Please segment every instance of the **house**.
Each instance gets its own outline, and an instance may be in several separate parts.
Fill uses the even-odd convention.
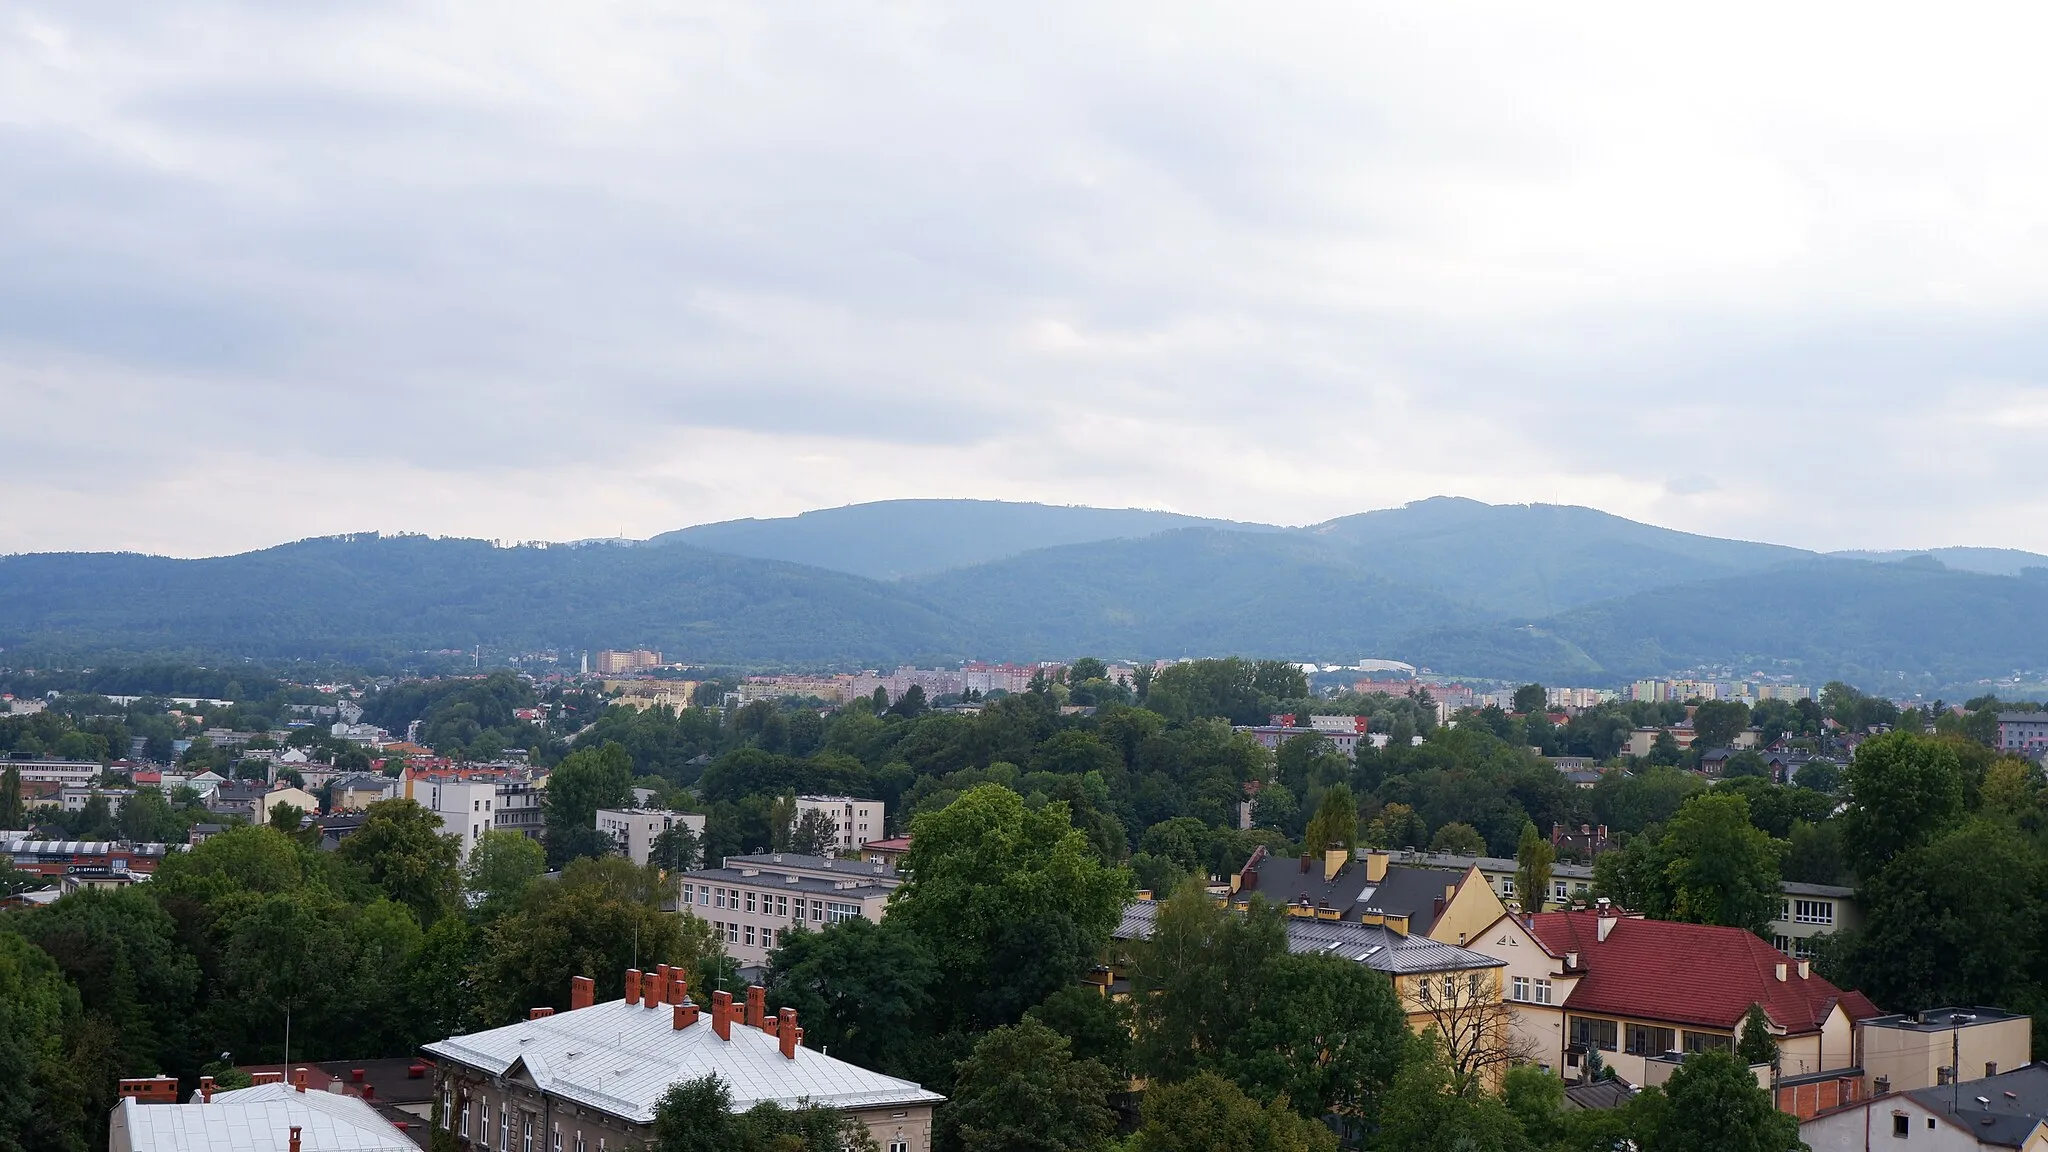
[[[751,986],[742,1005],[722,990],[711,994],[707,1011],[690,998],[683,977],[664,965],[650,972],[626,971],[623,1000],[594,1003],[594,981],[573,977],[569,1011],[535,1008],[526,1021],[424,1045],[439,1066],[439,1121],[454,1138],[491,1147],[608,1152],[637,1146],[651,1136],[657,1102],[671,1084],[716,1074],[730,1086],[734,1112],[768,1101],[791,1108],[807,1103],[842,1109],[867,1127],[880,1147],[891,1152],[930,1152],[933,1108],[945,1098],[914,1083],[874,1072],[802,1046],[802,1031],[794,1009],[767,1014],[763,989]]]
[[[334,781],[330,791],[331,808],[336,811],[364,811],[372,804],[397,796],[400,788],[399,781],[394,778],[371,774],[353,774]]]
[[[870,840],[883,838],[885,808],[881,801],[845,796],[799,796],[795,799],[799,820],[806,813],[815,811],[831,819],[835,824],[839,851],[850,854],[860,851]]]
[[[2048,750],[2048,712],[2005,712],[1997,716],[1997,746],[1999,750],[2029,757],[2037,757]]]
[[[784,853],[725,857],[720,867],[683,872],[680,887],[681,905],[724,936],[728,952],[743,967],[763,966],[785,932],[802,925],[814,930],[845,920],[863,918],[879,923],[885,914],[888,898],[902,882],[890,865]]]
[[[194,823],[188,831],[188,846],[195,847],[203,843],[212,836],[220,834],[228,826],[216,823]]]
[[[1484,877],[1468,864],[1463,870],[1397,865],[1391,852],[1370,849],[1355,855],[1347,849],[1330,849],[1319,856],[1304,854],[1294,859],[1271,857],[1261,845],[1231,879],[1230,903],[1242,909],[1254,893],[1285,908],[1289,916],[1329,921],[1384,925],[1401,934],[1436,938],[1432,931],[1468,881],[1481,888],[1487,887]],[[1475,915],[1469,926],[1482,927],[1488,918]]]
[[[1947,1070],[1951,1065],[1988,1077],[2023,1067],[2031,1058],[2031,1017],[1986,1007],[1928,1009],[1923,1012],[1876,1017],[1857,1023],[1857,1047],[1873,1095],[1938,1086],[1949,1078]]]
[[[417,802],[441,818],[445,832],[458,836],[461,856],[464,861],[484,831],[515,830],[531,838],[538,838],[543,825],[540,803],[543,785],[525,766],[450,766],[408,763],[399,773],[400,795]]]
[[[1596,911],[1545,912],[1522,919],[1528,936],[1573,979],[1554,1007],[1523,1005],[1524,1027],[1545,1044],[1562,1031],[1563,1047],[1555,1051],[1560,1068],[1579,1070],[1586,1052],[1597,1048],[1618,1076],[1638,1086],[1659,1081],[1648,1063],[1666,1054],[1732,1049],[1751,1005],[1762,1007],[1779,1050],[1780,1108],[1817,1111],[1860,1098],[1862,1077],[1855,1049],[1856,1023],[1881,1015],[1861,993],[1842,990],[1812,972],[1808,962],[1792,959],[1743,929],[1652,920],[1621,914],[1603,903]]]
[[[208,1077],[189,1104],[145,1103],[131,1095],[123,1098],[110,1116],[108,1152],[190,1152],[195,1149],[224,1152],[418,1152],[419,1145],[360,1098],[343,1093],[308,1090],[302,1068],[296,1084],[271,1083],[227,1091],[214,1091]]]
[[[306,790],[288,785],[279,785],[264,791],[253,803],[254,820],[258,823],[268,823],[274,809],[281,805],[292,805],[304,814],[317,814],[320,810],[318,798]]]
[[[598,809],[595,814],[595,829],[614,837],[622,854],[639,866],[648,866],[654,843],[663,833],[676,826],[688,827],[701,845],[706,819],[705,815],[646,808],[629,809]]]
[[[60,898],[85,889],[106,890],[116,890],[150,879],[148,874],[108,868],[80,868],[65,873],[59,879]]]
[[[2048,1144],[2048,1064],[2029,1064],[2006,1072],[1949,1085],[1878,1096],[1802,1120],[1799,1137],[1814,1152],[1866,1152],[1872,1148],[1941,1150],[2012,1149],[2042,1152]]]
[[[863,857],[870,863],[884,864],[894,868],[900,868],[901,862],[910,849],[911,839],[908,835],[904,836],[869,841],[863,849]]]

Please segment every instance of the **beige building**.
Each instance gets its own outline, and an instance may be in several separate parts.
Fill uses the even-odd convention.
[[[1803,1120],[1799,1137],[1814,1152],[1869,1152],[1873,1149],[1904,1152],[1978,1152],[2009,1149],[2021,1152],[2048,1152],[2048,1064],[2038,1064],[1954,1084],[1880,1096]]]
[[[253,803],[255,823],[267,823],[274,808],[281,804],[291,804],[307,815],[318,814],[320,810],[318,798],[305,790],[295,787],[285,786],[272,789],[259,797]]]
[[[763,966],[786,932],[798,927],[815,931],[847,919],[862,918],[879,923],[885,914],[889,896],[901,883],[893,867],[884,863],[784,854],[726,857],[721,866],[683,873],[680,886],[682,905],[723,935],[728,953],[743,967]]]
[[[837,828],[837,849],[841,854],[859,853],[870,841],[884,839],[884,806],[881,801],[842,796],[798,796],[796,800],[797,818],[808,812],[817,811],[831,818]]]
[[[678,825],[688,827],[698,838],[700,845],[707,818],[702,814],[678,812],[660,809],[597,809],[594,823],[598,830],[616,839],[622,854],[639,866],[647,866],[654,842],[665,832]]]
[[[1937,1008],[1918,1013],[1882,1016],[1860,1022],[1856,1031],[1862,1063],[1873,1093],[1910,1091],[1946,1083],[1945,1069],[1955,1065],[1964,1079],[1994,1076],[2026,1066],[2031,1059],[2031,1017],[1989,1008]]]
[[[761,987],[750,987],[743,1005],[721,990],[710,995],[706,1007],[694,1003],[681,976],[664,965],[650,972],[627,971],[622,1000],[595,1003],[593,981],[574,977],[568,1011],[534,1008],[526,1021],[422,1046],[438,1063],[437,1125],[460,1147],[527,1152],[615,1152],[644,1146],[651,1136],[657,1104],[670,1085],[715,1074],[728,1084],[735,1113],[769,1101],[790,1109],[806,1103],[841,1109],[866,1126],[883,1152],[930,1152],[933,1108],[945,1098],[912,1082],[883,1075],[802,1046],[803,1031],[793,1009],[767,1014]]]
[[[605,650],[597,653],[593,662],[593,670],[601,676],[621,675],[658,667],[661,663],[660,653],[647,650],[633,650],[627,651]]]

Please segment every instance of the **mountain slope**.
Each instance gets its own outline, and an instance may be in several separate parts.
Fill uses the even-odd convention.
[[[1355,565],[1391,580],[1422,586],[1504,616],[1538,618],[1581,604],[1662,586],[1760,570],[1815,555],[1796,548],[1700,536],[1635,522],[1590,508],[1552,505],[1490,505],[1468,499],[1439,497],[1396,508],[1359,514],[1315,526],[1306,532]]]
[[[986,654],[1053,659],[1092,651],[1119,656],[1243,655],[1350,660],[1373,654],[1381,644],[1420,627],[1480,620],[1479,614],[1431,592],[1385,580],[1330,555],[1314,541],[1296,535],[1186,529],[1134,540],[1119,540],[1052,548],[908,582],[909,586],[957,617]]]
[[[980,500],[894,500],[813,511],[787,518],[738,520],[696,526],[652,537],[650,545],[681,543],[735,555],[786,561],[881,579],[930,574],[1048,547],[1148,535],[1172,529],[1202,526],[1276,532],[1282,529],[1136,509],[1108,509]]]
[[[1970,547],[1945,547],[1924,550],[1850,551],[1830,553],[1833,557],[1897,563],[1920,557],[1930,557],[1950,569],[1983,574],[2017,576],[2030,567],[2048,568],[2048,556],[2015,549]]]
[[[959,638],[949,619],[905,590],[840,573],[712,553],[683,545],[657,549],[612,546],[499,548],[483,541],[369,536],[310,540],[237,556],[187,561],[125,554],[46,554],[0,557],[0,647],[52,653],[161,652],[205,656],[360,658],[483,644],[503,651],[648,646],[679,660],[769,662],[883,662],[959,652]]]

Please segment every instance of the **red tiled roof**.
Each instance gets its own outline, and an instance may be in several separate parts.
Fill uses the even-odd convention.
[[[1566,998],[1565,1008],[1731,1030],[1736,1029],[1752,1003],[1761,1005],[1772,1022],[1793,1036],[1818,1031],[1838,1002],[1851,1021],[1881,1014],[1861,992],[1844,992],[1817,974],[1801,978],[1795,961],[1743,929],[1624,917],[1618,918],[1605,941],[1599,941],[1597,912],[1556,912],[1534,915],[1531,929],[1541,944],[1555,956],[1576,951],[1587,974]],[[1776,965],[1787,965],[1787,980],[1777,981]]]

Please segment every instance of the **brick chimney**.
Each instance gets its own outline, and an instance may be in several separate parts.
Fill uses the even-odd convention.
[[[637,969],[628,969],[625,974],[625,985],[624,998],[626,1002],[631,1003],[637,1002],[640,998],[641,972]]]
[[[576,976],[571,979],[570,1010],[592,1007],[594,1001],[594,980],[588,977]]]
[[[297,1092],[302,1093],[306,1091],[308,1076],[308,1069],[302,1066],[294,1069],[294,1084]]]
[[[796,1009],[785,1007],[780,1010],[775,1033],[778,1037],[781,1053],[785,1059],[794,1060],[796,1047],[800,1044],[802,1030],[798,1025],[798,1018]]]
[[[691,1026],[697,1021],[699,1014],[699,1007],[693,1003],[686,1003],[679,1000],[674,1005],[672,1009],[673,1019],[673,1029],[678,1031],[683,1030]]]
[[[551,1007],[534,1007],[529,1010],[529,1020],[537,1020],[552,1015],[555,1010]]]
[[[729,1041],[732,1011],[732,999],[730,993],[723,990],[714,991],[712,1003],[712,1022],[714,1030],[722,1041]]]
[[[668,989],[671,969],[668,964],[659,964],[656,970],[653,988],[648,1001],[649,1006],[655,1006],[664,1003]]]
[[[201,1103],[210,1103],[215,1084],[215,1078],[211,1076],[201,1076],[200,1081]]]
[[[765,1010],[765,988],[759,984],[749,985],[746,994],[746,1024],[757,1029],[761,1028]]]
[[[761,1030],[768,1035],[773,1036],[778,1035],[779,1021],[779,1014],[767,1014],[763,1019]]]
[[[688,998],[688,991],[687,980],[681,973],[681,968],[672,969],[669,984],[668,1002],[673,1005],[682,1005]]]
[[[289,1152],[301,1152],[301,1126],[291,1126],[289,1130]]]

